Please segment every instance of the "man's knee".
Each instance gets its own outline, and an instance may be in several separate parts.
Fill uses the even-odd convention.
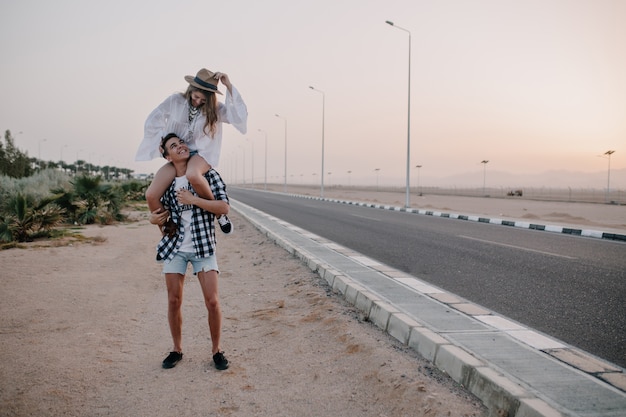
[[[218,299],[216,295],[215,297],[211,297],[205,298],[205,304],[209,313],[218,312],[220,308],[220,304]]]
[[[182,305],[182,296],[178,294],[169,294],[168,297],[168,306],[171,311],[181,310],[180,309]]]

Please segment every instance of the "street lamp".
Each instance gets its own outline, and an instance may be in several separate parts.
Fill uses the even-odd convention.
[[[321,198],[324,198],[324,135],[325,129],[324,125],[325,119],[325,93],[322,91],[317,89],[312,86],[308,87],[313,90],[322,94],[322,105],[323,103],[322,110],[322,133],[321,168]]]
[[[486,196],[485,185],[486,187],[486,164],[490,161],[486,160],[482,160],[481,163],[482,163],[484,167],[483,180],[483,196]]]
[[[242,144],[238,147],[242,150],[243,158],[243,164],[242,162],[243,170],[243,185],[245,188],[246,182],[245,165],[245,148]]]
[[[276,113],[275,116],[283,120],[284,122],[284,134],[285,138],[284,155],[284,192],[286,192],[287,188],[287,120]]]
[[[246,142],[247,141],[251,143],[251,185],[254,190],[254,143],[252,139],[246,138]]]
[[[47,141],[47,139],[43,138],[45,139],[40,139],[38,142],[38,165],[41,170],[41,143]]]
[[[70,146],[66,144],[62,146],[60,150],[60,162],[63,162],[63,149],[68,147]]]
[[[410,109],[411,97],[411,32],[406,29],[396,25],[390,21],[386,21],[386,23],[394,27],[403,31],[407,32],[409,36],[408,41],[408,106],[407,129],[407,151],[406,174],[406,200],[405,207],[408,208],[410,207],[410,119],[411,113]]]
[[[374,170],[376,173],[376,178],[377,192],[379,189],[379,174],[380,168],[375,168]]]
[[[610,167],[611,155],[616,152],[614,151],[616,150],[609,150],[603,154],[608,156],[608,169],[607,184],[607,188],[606,203],[610,202]]]
[[[422,166],[423,165],[417,165],[415,166],[417,169],[417,194],[420,195],[421,195],[420,188],[420,170]]]
[[[264,181],[264,189],[266,192],[267,188],[267,133],[261,129],[258,129],[258,131],[264,133],[265,139],[265,154]]]

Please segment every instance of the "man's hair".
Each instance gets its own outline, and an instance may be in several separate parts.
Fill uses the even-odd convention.
[[[168,150],[165,145],[169,139],[178,137],[178,135],[174,133],[169,133],[161,139],[159,150],[160,150],[161,154],[164,159],[168,154]]]

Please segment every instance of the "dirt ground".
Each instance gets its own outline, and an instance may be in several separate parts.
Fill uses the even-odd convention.
[[[145,213],[137,215],[138,221],[105,227],[91,226],[78,231],[87,238],[70,243],[39,242],[0,252],[1,289],[0,301],[0,416],[433,416],[485,416],[481,403],[432,366],[367,322],[360,321],[358,312],[333,293],[325,282],[231,210],[236,232],[227,236],[218,231],[221,303],[224,314],[222,344],[232,367],[220,373],[212,365],[206,313],[197,280],[189,273],[185,288],[183,335],[184,359],[172,370],[161,369],[161,362],[171,348],[166,311],[166,290],[159,266],[154,259],[159,231],[147,222]]]

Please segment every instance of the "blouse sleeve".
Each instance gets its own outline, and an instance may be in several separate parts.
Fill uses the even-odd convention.
[[[144,127],[144,137],[138,148],[135,158],[136,161],[148,161],[161,157],[158,149],[161,138],[167,134],[166,130],[171,112],[172,102],[177,94],[174,94],[167,98],[156,108],[152,111],[146,120]]]
[[[245,134],[247,130],[247,115],[248,117],[247,107],[237,89],[232,85],[232,95],[228,89],[226,89],[226,93],[225,104],[219,108],[219,119],[221,122],[228,123],[234,126],[240,133]]]

